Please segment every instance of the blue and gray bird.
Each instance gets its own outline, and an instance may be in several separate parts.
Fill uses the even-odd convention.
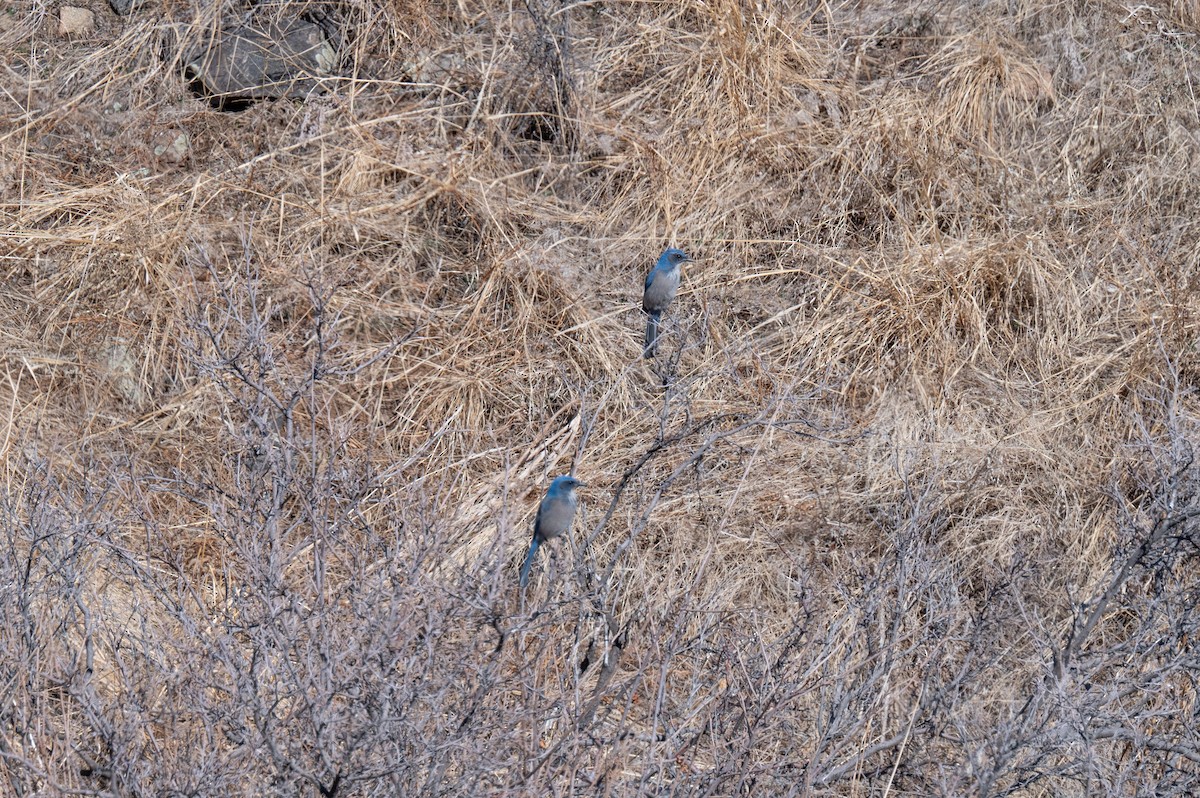
[[[676,297],[680,283],[682,264],[691,260],[684,252],[675,248],[669,248],[662,253],[656,264],[646,277],[643,298],[643,309],[648,315],[644,346],[643,357],[652,358],[655,353],[661,315]]]
[[[532,541],[525,560],[520,570],[519,582],[522,588],[527,586],[530,568],[540,544],[560,536],[570,529],[579,502],[574,490],[584,484],[573,476],[563,475],[554,479],[539,506],[535,520]]]

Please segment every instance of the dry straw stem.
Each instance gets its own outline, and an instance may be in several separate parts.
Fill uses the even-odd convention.
[[[903,4],[527,2],[256,4],[252,14],[322,18],[337,31],[340,72],[322,94],[221,113],[186,89],[178,49],[242,20],[246,9],[163,0],[119,19],[100,3],[93,35],[60,40],[53,11],[37,3],[0,10],[0,251],[4,355],[0,572],[3,655],[20,673],[0,688],[0,783],[12,794],[166,794],[640,793],[894,795],[1187,795],[1196,793],[1195,646],[1197,355],[1196,3],[942,3],[915,15]],[[589,483],[573,536],[548,545],[523,596],[515,583],[537,502],[551,477],[570,471]],[[670,243],[692,254],[657,359],[640,358],[640,284],[658,252]]]

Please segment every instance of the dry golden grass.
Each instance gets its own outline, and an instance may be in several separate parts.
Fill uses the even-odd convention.
[[[285,436],[279,408],[243,414],[262,397],[225,371],[197,319],[220,326],[221,307],[253,308],[273,355],[262,383],[290,403],[296,429],[331,444],[295,456],[336,491],[342,469],[370,469],[373,499],[356,512],[374,528],[393,528],[398,505],[440,530],[445,560],[420,564],[427,589],[502,563],[492,606],[525,648],[581,634],[571,613],[519,626],[546,596],[594,594],[561,586],[583,571],[603,575],[599,604],[631,636],[617,677],[662,665],[630,701],[626,723],[639,731],[586,765],[629,790],[664,786],[641,781],[659,723],[698,710],[697,694],[732,695],[750,675],[706,672],[698,659],[661,660],[645,630],[669,622],[696,634],[714,617],[739,617],[767,650],[794,631],[800,604],[828,629],[828,663],[850,656],[858,574],[892,550],[916,489],[931,505],[913,513],[943,577],[959,579],[961,607],[946,614],[953,629],[1024,568],[1036,570],[1040,592],[1024,595],[1058,640],[1070,622],[1071,597],[1105,582],[1122,545],[1115,502],[1137,506],[1136,479],[1153,471],[1134,444],[1163,434],[1170,415],[1156,402],[1178,376],[1178,416],[1197,415],[1198,253],[1195,99],[1197,4],[1017,4],[988,2],[908,16],[899,4],[677,3],[585,3],[570,10],[570,120],[555,119],[553,67],[526,12],[488,3],[369,3],[340,7],[346,78],[313,100],[268,102],[226,115],[191,96],[163,48],[165,18],[202,28],[220,17],[168,0],[120,21],[97,2],[98,31],[66,41],[42,6],[5,11],[18,25],[0,34],[0,248],[3,254],[4,482],[18,496],[36,459],[65,484],[123,483],[104,503],[123,555],[96,554],[87,589],[119,608],[96,620],[114,642],[131,616],[171,637],[186,635],[122,569],[123,558],[172,574],[136,520],[153,517],[205,611],[228,622],[236,575],[254,570],[219,528],[266,534],[247,520],[213,519],[211,506],[150,490],[156,479],[239,490],[239,435]],[[524,611],[514,581],[536,502],[550,477],[572,470],[589,484],[576,541],[540,561]],[[822,707],[845,673],[816,668],[746,759],[780,777],[826,754],[795,748],[818,733]],[[640,282],[668,243],[693,254],[659,360],[640,359]],[[1028,630],[1005,629],[1006,673],[964,704],[962,717],[983,725],[1009,722],[1011,697],[1039,678],[1046,660]],[[950,641],[941,653],[913,649],[859,743],[862,750],[909,727],[921,671],[955,657]],[[539,690],[564,695],[578,643],[545,655]],[[96,654],[100,690],[151,664],[115,659],[116,642]],[[887,794],[884,776],[810,782],[844,795]],[[699,732],[678,767],[711,774],[724,767]],[[331,341],[328,375],[309,386],[317,319]],[[319,550],[302,547],[283,574],[300,580]],[[418,560],[424,541],[395,528],[397,552]],[[554,724],[518,732],[552,747],[564,731]],[[179,161],[155,147],[183,133],[189,148]],[[529,136],[537,124],[560,126],[557,141]],[[907,614],[901,639],[926,621]],[[538,778],[505,759],[502,772]],[[1053,779],[1024,794],[1056,794]]]

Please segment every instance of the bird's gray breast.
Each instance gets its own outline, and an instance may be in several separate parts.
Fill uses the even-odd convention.
[[[657,272],[645,290],[643,304],[645,310],[662,310],[674,299],[680,284],[680,272],[677,268],[671,270]]]
[[[570,527],[576,508],[577,500],[573,493],[568,496],[548,499],[541,508],[538,520],[538,533],[544,538],[556,537],[562,534]]]

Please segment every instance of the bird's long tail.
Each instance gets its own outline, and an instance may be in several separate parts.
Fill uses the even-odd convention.
[[[659,329],[659,325],[661,313],[658,311],[649,311],[648,313],[643,356],[647,358],[653,357],[655,353],[656,345]]]
[[[527,586],[530,569],[540,542],[535,537],[531,543],[528,553],[520,570],[519,581],[521,587],[523,588]]]

